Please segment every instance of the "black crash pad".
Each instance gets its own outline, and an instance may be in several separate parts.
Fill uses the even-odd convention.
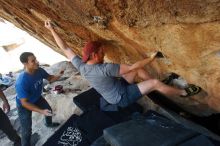
[[[103,97],[93,88],[90,89],[80,94],[73,98],[73,102],[84,112],[88,112],[94,110],[100,110],[101,112],[100,103],[100,99]],[[137,103],[133,103],[133,104],[125,108],[121,108],[117,111],[103,111],[103,112],[116,122],[121,122],[126,121],[130,119],[130,115],[133,113],[137,112],[141,113],[143,112],[143,108],[138,104]]]
[[[45,142],[43,146],[68,146],[72,145],[79,146],[89,146],[90,144],[85,135],[79,128],[76,121],[77,121],[79,117],[76,115],[72,115],[54,134]]]
[[[73,102],[84,112],[85,112],[95,109],[100,109],[100,105],[99,100],[102,96],[93,88],[90,89],[78,95],[73,98]]]
[[[115,124],[115,122],[110,118],[100,111],[94,110],[89,112],[88,112],[81,115],[80,116],[74,115],[71,116],[64,125],[63,125],[48,139],[44,145],[45,146],[66,146],[71,145],[71,146],[75,144],[75,146],[85,146],[89,145],[99,137],[103,134],[103,129],[104,129],[111,126]]]
[[[165,117],[160,115],[155,112],[149,112],[144,116],[140,116],[132,120],[122,123],[118,124],[106,129],[104,129],[104,138],[110,145],[115,146],[151,146],[161,146],[159,145],[168,146],[174,146],[178,145],[185,146],[214,146],[214,144],[207,137],[200,134],[196,132],[186,128],[182,125],[178,124],[173,121],[170,120]]]

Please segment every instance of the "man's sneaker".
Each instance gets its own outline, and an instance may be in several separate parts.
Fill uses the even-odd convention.
[[[170,84],[172,80],[179,78],[179,75],[175,73],[172,73],[165,79],[161,81],[166,84]]]
[[[185,89],[186,93],[188,94],[184,96],[180,96],[183,97],[187,97],[192,96],[197,94],[201,91],[201,87],[191,84],[188,84],[190,85],[186,88]]]
[[[46,123],[46,125],[45,123],[46,127],[52,128],[56,127],[60,125],[60,123],[59,123],[53,122],[55,123],[48,123],[50,124]]]

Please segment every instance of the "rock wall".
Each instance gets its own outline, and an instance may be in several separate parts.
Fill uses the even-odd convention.
[[[86,41],[90,40],[105,39],[108,43],[107,48],[108,48],[106,60],[119,63],[132,63],[147,56],[148,53],[156,50],[160,50],[164,54],[165,58],[155,60],[147,69],[153,76],[162,79],[166,73],[173,72],[177,73],[190,83],[196,84],[203,88],[205,94],[201,94],[189,99],[174,98],[175,101],[185,108],[192,111],[199,108],[197,115],[207,111],[211,108],[218,112],[220,111],[220,27],[220,0],[121,0],[54,0],[0,0],[0,16],[16,25],[18,27],[26,31],[36,38],[48,45],[58,52],[62,53],[57,47],[49,31],[44,28],[44,20],[49,19],[53,20],[55,25],[57,26],[58,32],[68,45],[72,47],[77,54],[80,54],[82,48]]]

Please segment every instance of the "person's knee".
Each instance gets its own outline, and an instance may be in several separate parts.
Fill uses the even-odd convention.
[[[145,73],[146,71],[142,68],[140,68],[135,71],[140,74],[142,73]]]
[[[148,80],[153,78],[149,75],[149,74],[144,68],[141,68],[137,70],[138,76],[142,78],[144,80]]]
[[[27,129],[22,132],[23,134],[23,136],[28,137],[32,134],[31,129]]]
[[[22,137],[30,138],[29,137],[31,136],[32,132],[31,126],[26,125],[28,126],[22,128]]]
[[[140,72],[146,71],[142,68],[140,68],[138,69],[136,70]]]
[[[32,127],[32,119],[29,117],[21,119],[20,120],[22,133],[24,134],[28,134],[31,133]]]
[[[156,79],[151,79],[149,80],[154,87],[157,87],[160,83],[160,81]]]

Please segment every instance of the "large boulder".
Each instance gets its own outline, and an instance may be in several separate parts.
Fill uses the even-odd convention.
[[[219,23],[220,17],[220,0],[195,0],[191,1],[185,0],[153,0],[89,0],[85,1],[79,0],[63,0],[59,1],[45,0],[0,0],[0,16],[9,21],[51,47],[56,51],[62,54],[56,45],[49,31],[44,28],[44,20],[51,19],[57,27],[58,32],[67,43],[77,54],[81,55],[81,49],[87,40],[93,40],[102,39],[107,41],[107,53],[106,60],[118,63],[132,63],[147,56],[148,53],[156,50],[160,50],[164,54],[165,58],[154,61],[147,69],[153,76],[162,79],[166,73],[174,72],[180,75],[189,83],[196,84],[203,88],[207,94],[201,97],[199,95],[183,102],[182,99],[176,100],[185,106],[188,105],[195,108],[199,105],[212,108],[216,111],[220,111],[220,93],[219,91],[220,85],[220,27]]]

